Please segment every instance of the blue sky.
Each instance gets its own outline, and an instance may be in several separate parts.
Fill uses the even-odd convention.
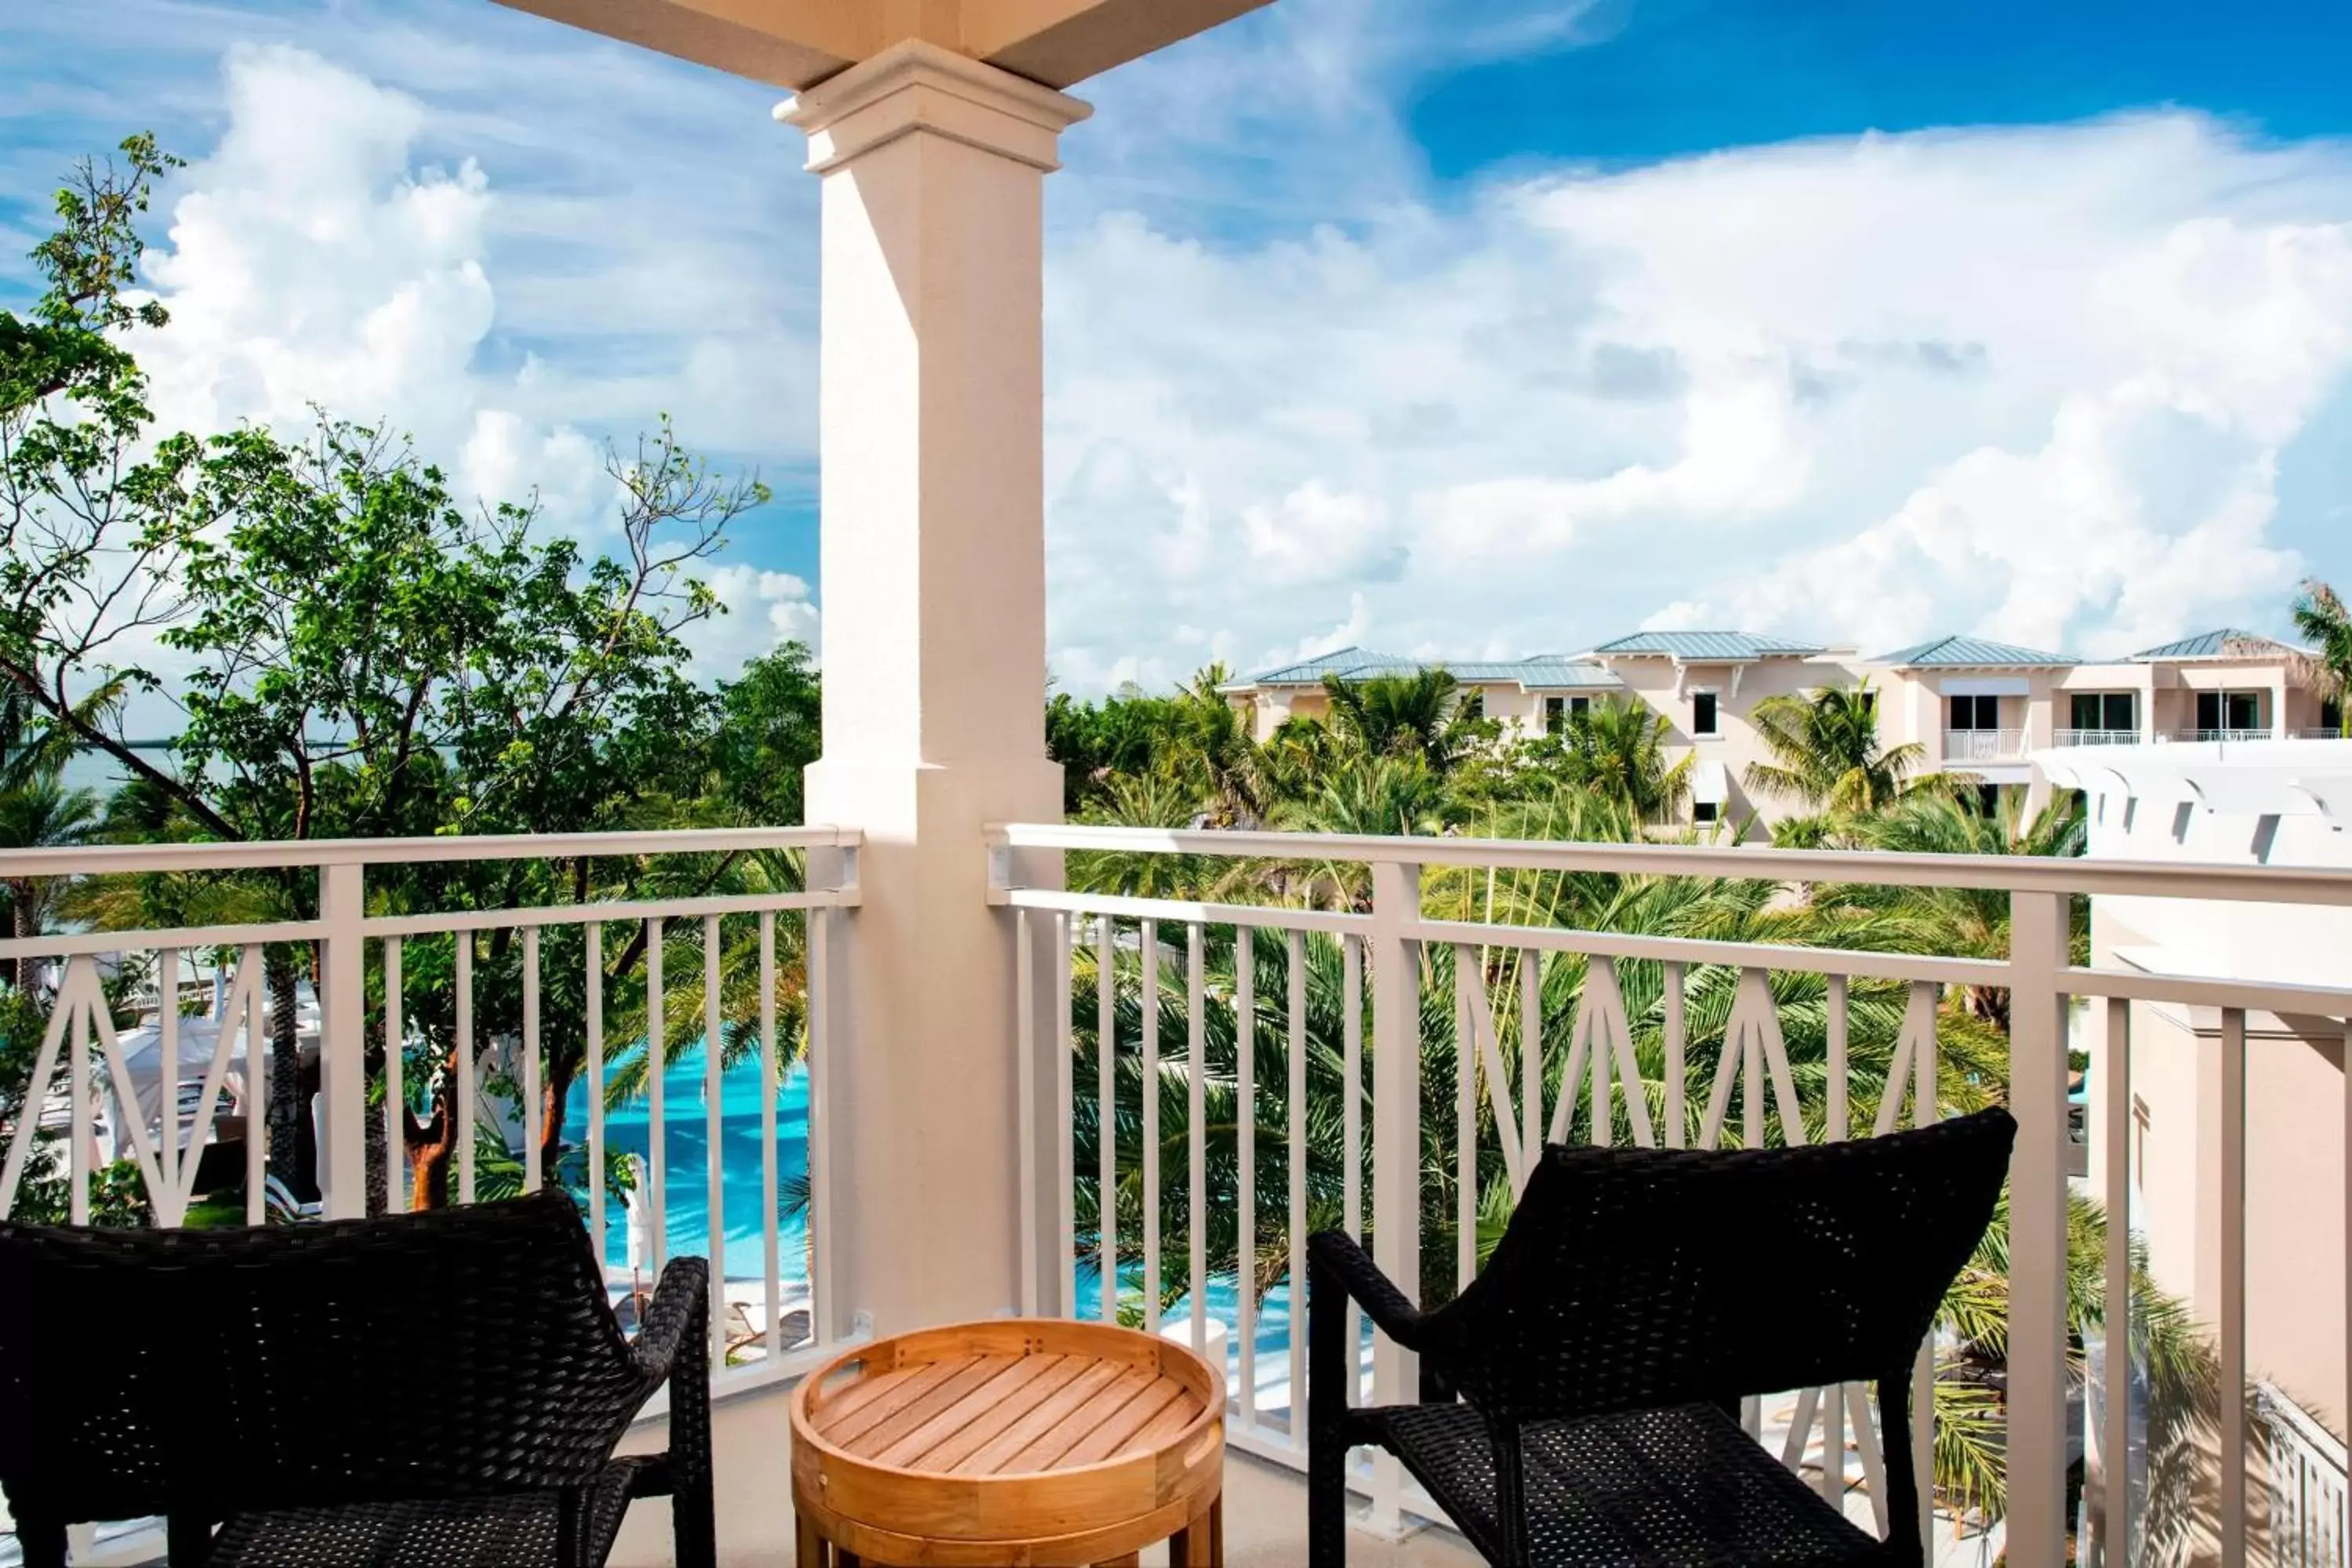
[[[2106,654],[2225,622],[2274,627],[2301,575],[2352,576],[2352,6],[1994,0],[1967,7],[1822,0],[1281,0],[1265,11],[1077,89],[1098,105],[1048,186],[1048,523],[1055,673],[1075,689],[1175,679],[1212,657],[1249,667],[1345,641],[1465,658],[1581,647],[1639,625],[1732,624],[1882,647],[1955,629]],[[551,524],[595,539],[607,515],[597,450],[670,412],[689,442],[770,478],[779,501],[740,531],[719,584],[737,613],[702,647],[714,674],[780,635],[821,635],[814,560],[814,186],[765,89],[622,48],[476,0],[16,0],[0,16],[0,291],[16,287],[59,166],[143,127],[194,161],[158,206],[152,281],[176,316],[150,353],[165,416],[187,426],[299,422],[310,404],[400,425],[485,495],[540,489]]]

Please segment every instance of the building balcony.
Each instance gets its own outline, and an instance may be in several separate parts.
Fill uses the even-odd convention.
[[[2021,730],[1966,731],[1948,730],[1943,732],[1941,756],[1945,765],[2021,762],[2025,754],[2025,732]]]
[[[1922,1357],[1914,1448],[1937,1505],[1927,1533],[1936,1562],[2058,1565],[2074,1550],[2125,1549],[2149,1503],[2107,1490],[2108,1455],[2142,1466],[2143,1367],[2098,1352],[2098,1327],[2135,1310],[2131,1237],[2108,1227],[2069,1308],[2070,1173],[2086,1159],[2094,1190],[2126,1190],[2136,1009],[2200,1009],[2218,1019],[2213,1073],[2242,1082],[2252,1017],[2352,1018],[2352,990],[2075,965],[2066,938],[2074,897],[2352,906],[2352,872],[1691,847],[1036,826],[1001,826],[970,846],[1013,983],[1012,1053],[933,1091],[1012,1135],[1002,1235],[926,1234],[919,1204],[912,1236],[992,1262],[1007,1313],[1115,1319],[1191,1343],[1226,1373],[1232,1561],[1302,1562],[1305,1237],[1328,1226],[1367,1236],[1383,1271],[1439,1300],[1468,1284],[1538,1150],[1553,1142],[1706,1148],[1868,1137],[2001,1099],[2021,1121],[2005,1236],[1970,1287],[2006,1302],[1998,1350],[1948,1320]],[[919,1323],[877,1318],[871,1231],[893,1198],[850,1176],[860,1130],[888,1126],[891,1038],[860,1034],[839,980],[858,944],[893,940],[861,875],[859,834],[814,829],[0,852],[6,879],[270,874],[317,888],[316,911],[267,923],[48,933],[0,942],[49,1007],[32,1080],[46,1114],[1,1129],[0,1215],[121,1224],[302,1223],[305,1191],[274,1197],[272,1177],[311,1173],[330,1215],[480,1201],[559,1181],[573,1189],[623,1318],[669,1255],[710,1259],[721,1561],[779,1562],[790,1539],[783,1397],[795,1380],[848,1346]],[[2009,948],[1792,946],[1785,914],[1822,888],[1964,889],[2006,901]],[[1862,1522],[1881,1524],[1888,1493],[1870,1402],[1847,1390],[1796,1390],[1747,1403],[1749,1434]],[[635,862],[647,895],[614,903],[500,902],[487,878],[450,875],[437,907],[394,907],[373,889],[393,868],[567,864],[589,857]],[[2245,1122],[2222,1118],[2206,1181],[2217,1185],[2221,1308],[2210,1349],[2220,1388],[2246,1390]],[[1357,1469],[1362,1563],[1474,1561],[1411,1480],[1387,1460]],[[2222,1400],[2210,1436],[2222,1482],[2188,1503],[2224,1550],[2258,1545],[2275,1513],[2244,1480],[2271,1418],[2252,1398]],[[1598,930],[1511,918],[1567,879],[1637,879],[1654,897]],[[277,1057],[265,958],[272,944],[308,954],[320,1005],[290,1073]],[[2000,1479],[1997,1503],[1934,1466],[1938,1421],[1969,1421]],[[1410,1367],[1365,1342],[1358,1398],[1411,1399]],[[667,1562],[659,1505],[631,1520],[615,1563]],[[2069,1111],[2069,1049],[2094,1035],[2112,1067]],[[161,1542],[138,1530],[83,1541],[85,1562],[147,1561]],[[2076,1514],[2066,1476],[2081,1461],[2090,1477]],[[2006,1019],[2007,1041],[1988,1058],[1987,1017]],[[298,1082],[297,1117],[269,1097]]]
[[[2142,743],[2144,738],[2137,730],[2084,729],[2061,729],[2055,731],[2053,744],[2057,747],[2076,747],[2133,745]]]

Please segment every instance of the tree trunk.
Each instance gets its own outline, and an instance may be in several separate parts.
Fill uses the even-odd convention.
[[[432,1121],[411,1140],[412,1210],[420,1211],[451,1206],[455,1200],[455,1184],[452,1179],[452,1163],[455,1155],[457,1121],[447,1075],[435,1091]],[[451,1073],[455,1071],[455,1053],[448,1061]]]
[[[558,1165],[562,1151],[569,1094],[576,1077],[577,1064],[566,1055],[551,1055],[545,1063],[541,1146],[537,1153],[542,1184],[551,1186],[558,1184]],[[589,1172],[586,1177],[591,1183],[598,1179],[598,1173]],[[596,1109],[592,1107],[589,1114],[596,1115]]]
[[[271,995],[268,1121],[269,1168],[297,1196],[305,1201],[315,1198],[315,1142],[312,1138],[310,1099],[304,1092],[306,1077],[299,1059],[297,972],[289,949],[273,945],[265,953],[265,967]]]

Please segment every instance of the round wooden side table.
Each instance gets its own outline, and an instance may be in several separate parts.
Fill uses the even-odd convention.
[[[915,1331],[850,1351],[803,1382],[791,1401],[792,1470],[800,1568],[1089,1568],[1134,1564],[1141,1548],[1168,1540],[1171,1563],[1188,1568],[1223,1568],[1223,1379],[1188,1348],[1118,1327],[1055,1320],[1003,1320]]]

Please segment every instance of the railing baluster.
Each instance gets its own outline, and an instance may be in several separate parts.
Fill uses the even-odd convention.
[[[1933,1461],[1935,1433],[1934,1393],[1936,1364],[1932,1341],[1922,1345],[1916,1358],[1913,1383],[1912,1436],[1915,1490],[1922,1499],[1933,1498]],[[1913,1126],[1928,1127],[1942,1119],[1937,1097],[1938,1053],[1935,987],[1915,987],[1915,993],[1926,992],[1922,1011],[1925,1021],[1915,1044]],[[2063,1111],[2060,1118],[2060,1133],[2064,1134]],[[1927,1508],[1922,1514],[1932,1515],[1932,1508]]]
[[[1105,914],[1097,922],[1097,1136],[1098,1184],[1097,1254],[1101,1322],[1118,1323],[1118,1205],[1116,1075],[1116,933],[1112,918]]]
[[[1826,1100],[1823,1142],[1845,1142],[1849,1131],[1849,1000],[1847,977],[1832,974],[1826,979]],[[1832,1384],[1825,1391],[1821,1403],[1822,1432],[1822,1496],[1843,1512],[1844,1490],[1844,1385]]]
[[[722,1370],[726,1364],[727,1317],[726,1226],[724,1203],[723,1131],[724,1104],[723,1021],[721,1001],[721,932],[719,916],[708,914],[703,921],[704,973],[703,1039],[706,1153],[706,1249],[710,1273],[709,1331],[712,1365]]]
[[[60,985],[58,1005],[71,1009],[68,1057],[69,1130],[68,1175],[69,1179],[68,1215],[70,1225],[88,1226],[90,1222],[90,1189],[96,1152],[94,1114],[98,1091],[90,1071],[89,1008],[79,998],[78,986]],[[28,1121],[37,1122],[41,1110],[39,1097],[28,1094],[25,1112]],[[94,969],[93,958],[68,960],[68,971],[78,964]]]
[[[1055,945],[1055,1112],[1051,1134],[1055,1151],[1056,1228],[1059,1288],[1056,1314],[1072,1318],[1078,1316],[1076,1237],[1075,1054],[1073,942],[1077,930],[1074,918],[1057,913],[1052,917],[1048,930]]]
[[[651,1271],[657,1277],[667,1258],[666,1006],[664,978],[664,921],[656,916],[645,921],[646,984],[645,1062],[648,1145],[646,1171],[647,1248]]]
[[[1306,1249],[1307,1225],[1307,985],[1306,932],[1293,929],[1286,935],[1286,1233],[1289,1253],[1286,1282],[1288,1377],[1287,1429],[1292,1448],[1303,1453],[1306,1449],[1307,1332],[1307,1299]]]
[[[1158,921],[1147,918],[1139,923],[1139,1009],[1141,1063],[1140,1110],[1142,1170],[1143,1324],[1146,1333],[1158,1334],[1160,1324],[1160,1295],[1161,1283],[1160,1229],[1160,1025]]]
[[[2246,1411],[2245,1251],[2246,1015],[2242,1008],[2221,1009],[2219,1048],[2220,1182],[2220,1296],[2217,1336],[2220,1364],[2220,1512],[2221,1568],[2243,1568],[2247,1552],[2246,1462],[2249,1450]]]
[[[2101,1079],[2105,1221],[2104,1316],[2104,1418],[2099,1428],[2103,1548],[2106,1568],[2130,1568],[2133,1523],[2129,1496],[2129,1447],[2132,1353],[2130,1276],[2131,1004],[2123,998],[2107,1001],[2103,1057],[2096,1070]]]
[[[808,977],[806,1025],[806,1149],[809,1196],[804,1220],[812,1340],[817,1345],[830,1344],[840,1331],[835,1266],[836,1221],[835,1170],[832,1161],[833,1123],[832,1100],[839,1001],[835,994],[835,942],[850,938],[835,910],[820,907],[808,910],[803,916],[804,966]],[[837,855],[828,857],[835,879],[846,874]]]
[[[1362,1003],[1363,953],[1358,941],[1350,935],[1342,938],[1343,1082],[1342,1206],[1344,1226],[1350,1237],[1360,1242],[1365,1235],[1361,1178],[1363,1162],[1362,1084]],[[1346,1304],[1346,1342],[1350,1348],[1351,1366],[1356,1365],[1362,1332],[1360,1310],[1351,1300]],[[1361,1372],[1351,1380],[1349,1404],[1360,1405],[1365,1400]]]
[[[396,935],[384,938],[383,965],[384,997],[384,1113],[387,1213],[396,1214],[409,1211],[410,1184],[406,1158],[407,1114],[403,1020],[403,939]],[[598,1169],[592,1161],[591,1180],[592,1193],[600,1187]],[[591,1230],[602,1257],[602,1230],[593,1226]]]
[[[1192,922],[1188,931],[1188,1148],[1189,1155],[1188,1233],[1191,1343],[1196,1353],[1206,1353],[1206,1299],[1207,1287],[1205,1215],[1207,1205],[1206,1171],[1206,1053],[1205,1036],[1206,1008],[1204,930],[1200,922]]]
[[[1517,950],[1520,989],[1521,1142],[1523,1179],[1530,1179],[1542,1157],[1543,1091],[1541,993],[1541,952],[1534,948]]]
[[[1685,968],[1681,963],[1664,964],[1664,1047],[1665,1146],[1677,1149],[1685,1146],[1687,1133],[1686,1087],[1686,1039]]]
[[[541,1159],[544,1133],[541,1055],[541,1018],[540,930],[534,925],[523,928],[522,978],[522,1049],[524,1059],[525,1140],[523,1188],[526,1193],[538,1193],[542,1182]]]
[[[473,931],[462,930],[455,933],[456,1045],[453,1063],[457,1077],[455,1089],[460,1204],[470,1205],[476,1201],[476,1093],[478,1067],[473,1042]]]
[[[2342,1037],[2341,1070],[2345,1079],[2341,1113],[2343,1120],[2343,1182],[2341,1221],[2345,1230],[2342,1257],[2344,1317],[2346,1337],[2344,1366],[2347,1382],[2343,1406],[2348,1426],[2352,1426],[2352,1019],[2347,1019]],[[2330,1557],[2336,1562],[2352,1552],[2352,1485],[2340,1476],[2327,1510],[2327,1529],[2332,1532]],[[2347,1458],[2352,1458],[2352,1444],[2347,1444]]]
[[[602,922],[590,922],[584,927],[583,946],[586,1052],[589,1228],[601,1266],[608,1266],[605,1180],[606,1077],[604,1033],[604,952]]]
[[[761,1221],[763,1296],[766,1316],[763,1343],[771,1360],[782,1353],[782,1290],[780,1228],[777,1105],[782,1087],[777,1051],[775,1005],[776,973],[774,911],[762,911],[758,915],[759,1016],[757,1047],[761,1069]]]
[[[158,1017],[162,1132],[158,1166],[168,1191],[175,1198],[178,1192],[181,1147],[179,1097],[179,1015],[177,982],[180,954],[177,949],[163,948],[155,955],[159,1001]],[[165,1225],[177,1225],[184,1216],[179,1204],[173,1202]],[[152,1194],[161,1219],[164,1207],[160,1195]]]
[[[1255,1426],[1256,1406],[1255,1340],[1256,1330],[1255,1264],[1256,1143],[1256,1087],[1255,1057],[1256,1045],[1255,957],[1252,928],[1239,925],[1234,932],[1237,1202],[1236,1331],[1238,1358],[1237,1409],[1239,1424],[1245,1429]]]
[[[1455,966],[1455,1079],[1456,1290],[1466,1289],[1475,1271],[1477,1192],[1475,1094],[1477,1086],[1476,1047],[1469,987],[1484,983],[1475,951],[1465,943],[1454,945]]]
[[[268,1015],[266,973],[261,946],[254,944],[245,948],[240,968],[240,981],[249,976],[251,983],[241,985],[245,997],[246,1210],[248,1226],[266,1224],[266,1179],[269,1144],[268,1122],[268,1089],[265,1025]],[[226,1050],[216,1043],[216,1055],[226,1055]],[[229,1021],[223,1020],[224,1032]]]
[[[315,1168],[322,1215],[331,1219],[364,1217],[367,1212],[364,1022],[365,872],[359,863],[322,865],[318,877],[320,915],[326,929],[318,945],[319,1084],[314,1101],[318,1131]]]
[[[1034,988],[1034,928],[1027,910],[1014,911],[1015,1037],[1018,1289],[1021,1316],[1038,1316],[1038,1219],[1043,1194],[1038,1187],[1036,1079],[1037,1040]]]
[[[1420,942],[1407,933],[1421,921],[1421,869],[1415,863],[1380,863],[1373,866],[1374,1005],[1373,1235],[1375,1263],[1402,1288],[1418,1296],[1421,1275],[1421,1095]],[[1417,1397],[1417,1358],[1387,1335],[1375,1338],[1372,1399],[1380,1405],[1406,1404]],[[1394,1458],[1383,1452],[1374,1457],[1370,1514],[1374,1531],[1393,1535],[1399,1525],[1402,1472]]]

